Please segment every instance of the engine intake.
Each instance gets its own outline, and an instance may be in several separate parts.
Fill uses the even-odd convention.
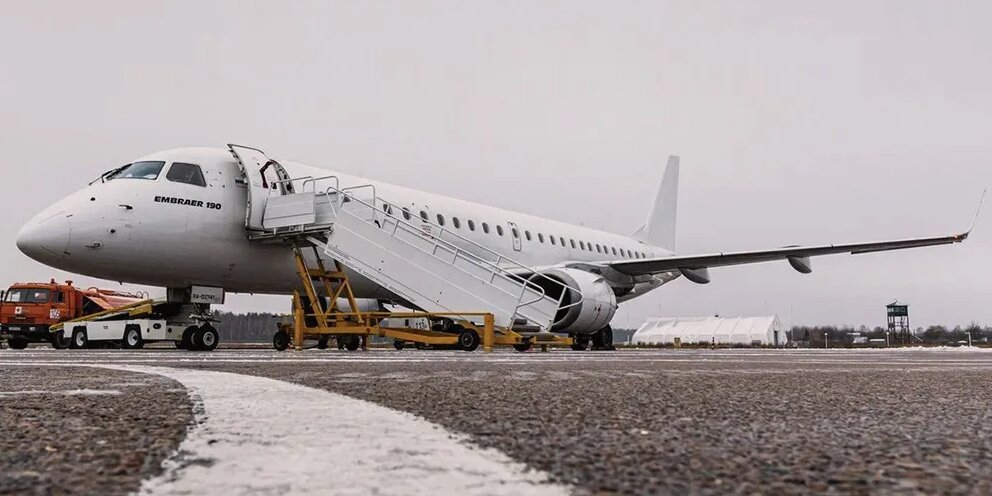
[[[578,269],[562,268],[543,271],[539,272],[546,277],[535,277],[531,281],[543,288],[549,296],[556,299],[562,296],[563,291],[566,292],[552,328],[553,332],[565,332],[579,334],[590,334],[598,331],[610,323],[617,310],[617,302],[615,292],[603,277]],[[581,294],[573,290],[563,288],[562,284],[578,290]]]

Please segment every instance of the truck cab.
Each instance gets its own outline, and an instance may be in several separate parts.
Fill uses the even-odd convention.
[[[49,283],[39,283],[15,284],[5,291],[0,306],[0,333],[6,337],[10,346],[16,349],[22,349],[30,342],[50,342],[57,347],[61,343],[55,343],[49,329],[51,325],[73,318],[78,312],[78,299],[71,283],[61,284],[53,280]]]

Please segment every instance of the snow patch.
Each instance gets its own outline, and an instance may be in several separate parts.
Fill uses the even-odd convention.
[[[128,365],[101,364],[101,368],[155,374],[174,379],[187,387],[194,401],[196,421],[175,457],[166,462],[166,474],[144,482],[141,495],[217,494],[438,494],[535,495],[571,493],[568,487],[549,483],[548,475],[519,464],[497,450],[474,448],[466,436],[453,433],[414,415],[334,393],[266,378],[221,372]]]

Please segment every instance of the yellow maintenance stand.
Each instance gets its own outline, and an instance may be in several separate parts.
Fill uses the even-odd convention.
[[[369,336],[387,337],[402,342],[474,351],[481,345],[486,353],[496,346],[510,346],[520,351],[527,351],[533,345],[539,345],[544,352],[550,346],[571,346],[573,339],[549,334],[526,336],[508,328],[495,327],[493,313],[481,312],[438,313],[434,312],[362,312],[352,291],[344,265],[335,260],[333,270],[329,270],[316,247],[312,246],[316,267],[309,267],[301,246],[297,243],[294,247],[295,260],[301,288],[295,289],[293,297],[293,322],[281,324],[273,339],[274,348],[281,351],[291,346],[301,351],[306,339],[314,339],[324,343],[333,336],[351,352],[363,346]],[[410,319],[425,319],[429,322],[444,322],[448,324],[437,330],[395,326],[391,322]],[[338,299],[346,300],[350,309],[338,308]]]

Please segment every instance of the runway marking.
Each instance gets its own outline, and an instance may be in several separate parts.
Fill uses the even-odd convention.
[[[568,487],[549,483],[548,475],[519,464],[497,450],[473,447],[466,436],[455,434],[419,417],[334,393],[271,379],[223,372],[103,363],[76,365],[160,375],[177,381],[185,386],[196,404],[196,422],[179,448],[179,454],[166,462],[166,474],[144,482],[141,495],[238,494],[401,494],[555,495],[571,493]],[[28,362],[10,362],[6,365],[52,365]]]

